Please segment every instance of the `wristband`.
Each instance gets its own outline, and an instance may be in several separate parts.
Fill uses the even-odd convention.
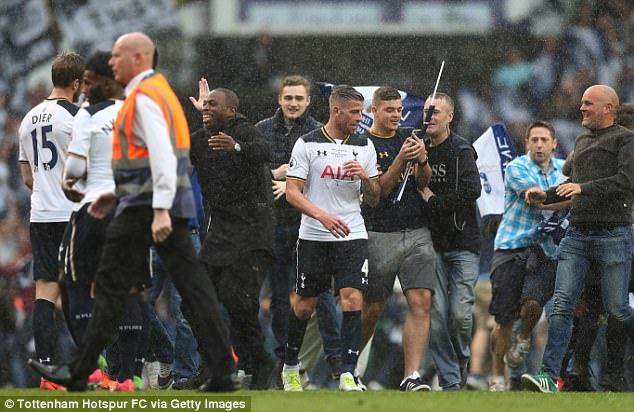
[[[428,157],[422,162],[418,162],[419,165],[424,167],[425,166],[427,165],[429,161]]]

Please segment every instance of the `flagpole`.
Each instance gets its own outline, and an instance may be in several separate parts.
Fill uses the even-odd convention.
[[[430,104],[421,129],[422,135],[420,138],[423,138],[429,125],[433,113],[435,108],[434,104],[435,98],[437,91],[444,67],[445,61],[443,60],[439,71],[437,79],[431,99]],[[409,161],[404,174],[397,191],[394,196],[392,201],[394,204],[400,202],[410,173],[413,167],[414,163],[413,161]]]

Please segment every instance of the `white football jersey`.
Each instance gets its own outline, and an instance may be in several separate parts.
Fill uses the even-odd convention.
[[[81,205],[94,201],[99,195],[109,192],[114,193],[115,185],[112,168],[112,156],[113,124],[118,112],[123,104],[122,100],[108,100],[80,109],[75,118],[72,135],[72,140],[68,150],[69,154],[85,159],[87,163],[87,174],[84,191],[85,197],[81,200]]]
[[[358,160],[371,178],[378,178],[378,174],[375,148],[367,137],[354,134],[339,142],[330,137],[323,126],[299,138],[294,146],[286,178],[304,181],[303,195],[314,205],[324,211],[342,218],[347,224],[352,232],[346,237],[338,239],[317,220],[303,214],[299,234],[299,239],[318,241],[344,241],[368,238],[360,208],[361,182],[358,176],[352,176],[344,170],[343,164],[350,160]]]
[[[71,138],[72,127],[78,107],[64,99],[47,99],[29,111],[24,118],[19,129],[19,161],[30,165],[33,176],[33,188],[31,198],[31,222],[61,222],[68,221],[73,208],[74,204],[66,198],[61,188],[62,175]]]

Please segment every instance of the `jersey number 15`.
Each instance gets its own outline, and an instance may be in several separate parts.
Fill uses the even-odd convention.
[[[58,159],[58,155],[57,150],[55,144],[51,141],[47,140],[47,134],[52,133],[52,125],[45,125],[40,128],[41,139],[42,143],[42,149],[46,149],[50,150],[51,154],[51,158],[49,162],[44,162],[42,163],[44,170],[50,170],[54,168],[56,164]],[[38,129],[37,128],[32,130],[31,134],[33,146],[33,155],[34,171],[37,172],[39,167],[39,158],[37,133]]]

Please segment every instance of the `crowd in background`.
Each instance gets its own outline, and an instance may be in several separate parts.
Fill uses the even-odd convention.
[[[488,84],[463,86],[457,94],[461,115],[459,129],[464,135],[473,136],[466,131],[484,130],[492,123],[503,119],[518,144],[527,124],[534,119],[546,119],[554,125],[559,141],[558,154],[563,157],[572,150],[575,137],[583,131],[579,121],[579,110],[581,95],[586,88],[593,84],[603,84],[611,86],[618,92],[622,102],[634,102],[634,17],[634,8],[627,0],[615,0],[596,2],[583,0],[567,13],[566,19],[568,23],[559,35],[546,35],[542,40],[541,50],[533,56],[524,55],[520,47],[506,49],[504,61],[496,67]]]

